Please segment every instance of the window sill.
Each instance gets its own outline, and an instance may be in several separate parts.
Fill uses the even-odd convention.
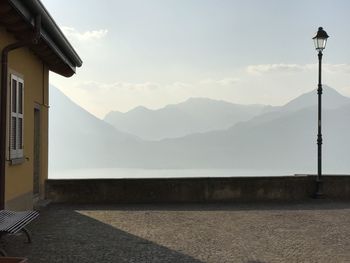
[[[22,158],[18,158],[12,159],[10,161],[10,165],[19,165],[25,162],[25,158],[23,156]]]

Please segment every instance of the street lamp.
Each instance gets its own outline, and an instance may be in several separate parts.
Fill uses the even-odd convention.
[[[322,141],[321,118],[321,114],[322,102],[321,97],[323,89],[322,90],[321,75],[321,69],[322,59],[323,53],[321,52],[325,49],[328,37],[329,37],[325,30],[324,32],[323,27],[319,27],[317,33],[313,38],[315,46],[315,48],[318,52],[319,67],[318,80],[318,87],[317,91],[318,95],[318,128],[317,143],[318,147],[317,156],[318,156],[317,161],[318,167],[317,172],[316,187],[316,191],[314,197],[317,198],[321,198],[323,194],[322,191]]]

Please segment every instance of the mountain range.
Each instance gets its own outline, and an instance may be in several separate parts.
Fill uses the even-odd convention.
[[[186,101],[178,104],[168,105],[166,107],[156,110],[151,110],[141,106],[135,108],[125,113],[114,111],[109,112],[103,120],[112,125],[117,129],[137,136],[146,140],[159,140],[167,138],[171,138],[182,137],[190,134],[226,129],[239,122],[248,120],[261,113],[265,106],[261,105],[243,105],[235,104],[223,101],[215,100],[204,98],[191,98]]]
[[[317,103],[317,92],[313,91],[302,95],[282,106],[277,107],[258,105],[239,105],[226,102],[200,98],[193,98],[179,104],[167,106],[159,110],[150,110],[139,107],[127,113],[111,113],[106,116],[105,121],[118,120],[112,125],[95,117],[71,101],[55,88],[51,86],[50,139],[50,168],[116,167],[141,168],[214,168],[285,169],[297,173],[315,171],[316,163]],[[350,98],[343,96],[333,89],[325,86],[323,98],[323,129],[324,138],[323,151],[325,172],[342,173],[350,169],[350,159],[347,153],[350,145],[346,135],[350,127]]]

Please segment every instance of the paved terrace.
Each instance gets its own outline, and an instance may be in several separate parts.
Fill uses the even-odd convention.
[[[5,249],[13,256],[27,256],[32,263],[79,262],[83,263],[96,262],[350,262],[350,203],[319,200],[312,200],[298,204],[172,204],[152,205],[123,205],[113,206],[93,205],[87,206],[51,205],[41,211],[40,218],[32,224],[33,244],[24,244],[25,236],[9,236],[4,239]]]

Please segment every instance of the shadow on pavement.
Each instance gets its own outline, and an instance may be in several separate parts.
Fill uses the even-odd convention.
[[[11,236],[5,237],[3,242],[6,250],[10,256],[16,256],[27,257],[30,262],[36,263],[47,262],[54,263],[58,262],[67,263],[73,262],[86,263],[99,262],[103,263],[112,262],[202,262],[191,257],[118,229],[106,224],[81,214],[69,208],[60,209],[59,206],[51,206],[42,211],[38,220],[31,225],[31,229],[33,240],[33,244],[26,244],[23,236]]]

